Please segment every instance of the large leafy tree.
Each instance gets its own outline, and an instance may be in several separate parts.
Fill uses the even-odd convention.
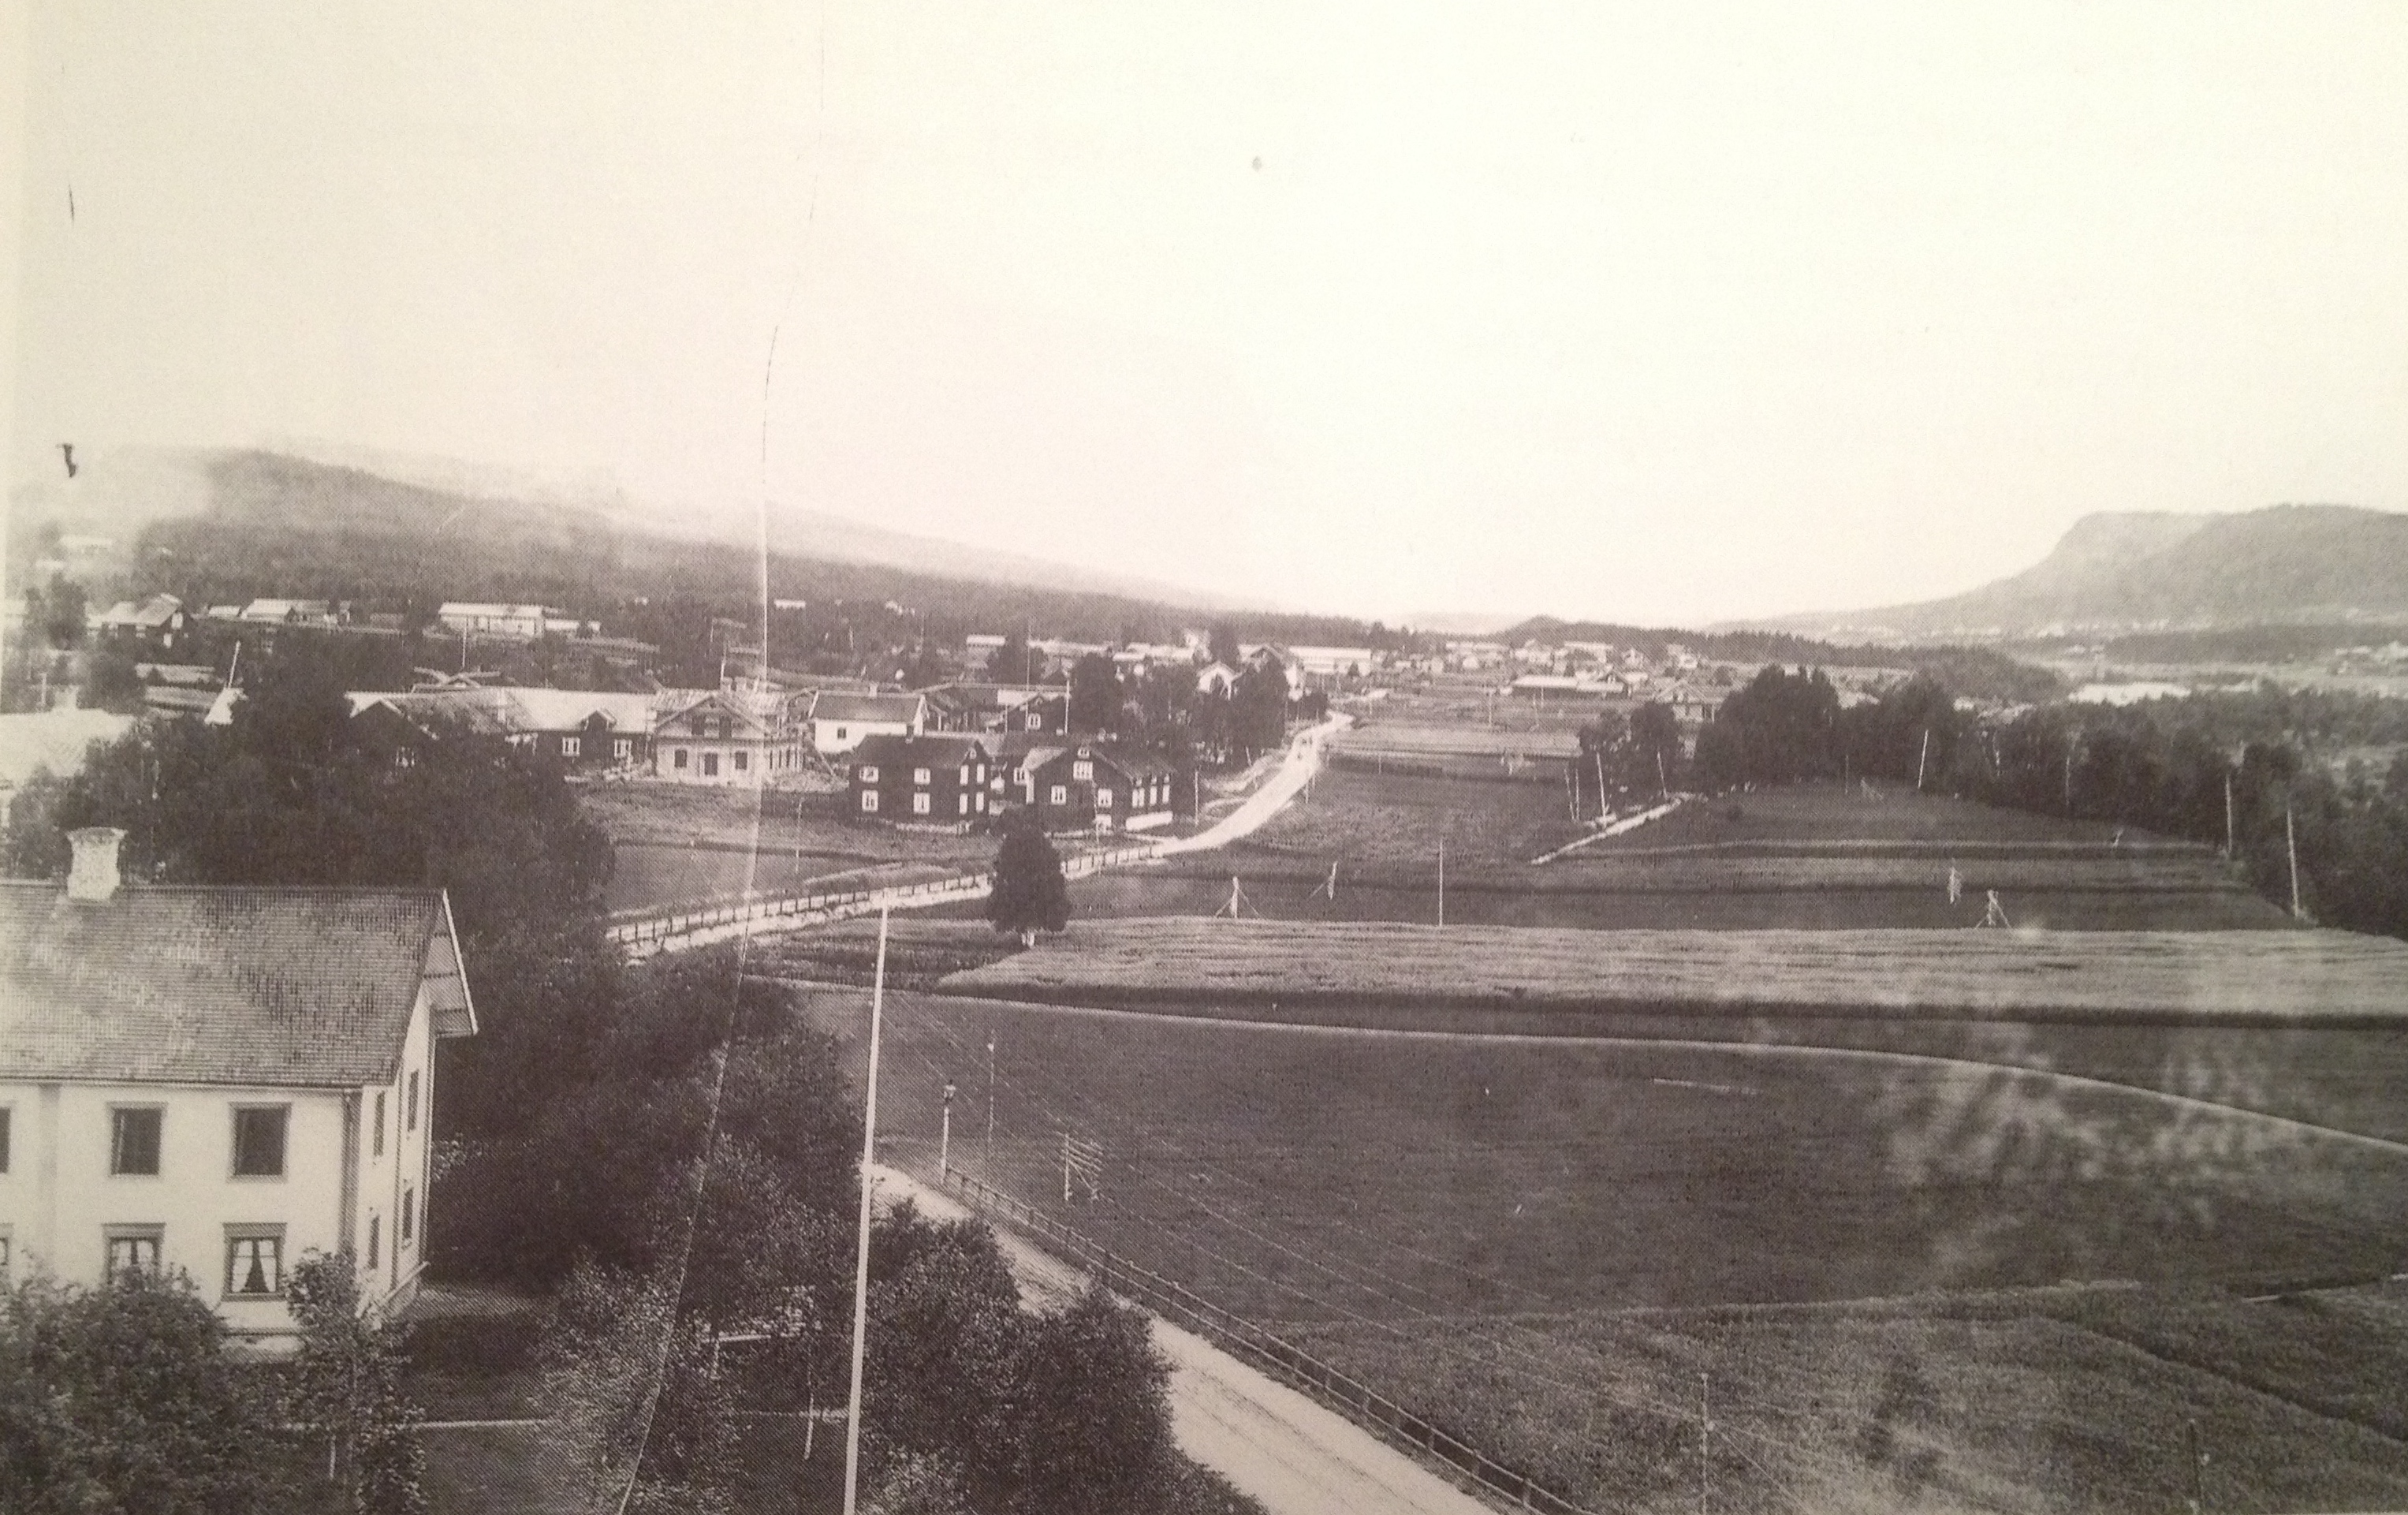
[[[1059,932],[1068,927],[1070,906],[1060,857],[1030,812],[1015,811],[1006,817],[985,914],[997,931],[1019,936],[1024,946],[1033,945],[1038,931]]]
[[[1115,664],[1105,655],[1091,653],[1079,657],[1071,669],[1068,720],[1071,730],[1078,733],[1108,733],[1117,730],[1122,724],[1125,692]]]
[[[277,1395],[265,1372],[235,1364],[224,1352],[224,1325],[184,1279],[160,1280],[136,1274],[95,1291],[30,1281],[0,1295],[0,1508],[27,1515],[83,1515],[87,1511],[151,1510],[225,1515],[299,1508],[299,1479],[274,1452],[280,1439]]]

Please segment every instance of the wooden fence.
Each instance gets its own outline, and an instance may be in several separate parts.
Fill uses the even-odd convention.
[[[910,909],[985,896],[991,885],[991,874],[982,872],[877,888],[759,897],[723,904],[668,909],[612,922],[605,931],[609,939],[636,957],[720,939],[745,927],[789,929],[865,916],[881,908]],[[1073,854],[1063,862],[1066,878],[1082,878],[1107,868],[1155,857],[1159,843],[1146,843]]]
[[[1590,1511],[1548,1490],[1271,1331],[1199,1296],[1179,1282],[1118,1255],[1037,1208],[959,1170],[950,1170],[942,1177],[968,1201],[1056,1243],[1111,1291],[1134,1300],[1309,1393],[1389,1442],[1428,1456],[1506,1500],[1546,1515],[1591,1515]]]

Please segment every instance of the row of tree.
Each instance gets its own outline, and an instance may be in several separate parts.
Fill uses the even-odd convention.
[[[2327,925],[2408,938],[2408,757],[2393,757],[2382,770],[2328,759],[2350,747],[2408,743],[2408,712],[2397,701],[2261,685],[2252,691],[2207,693],[2128,706],[2042,704],[2002,721],[1981,721],[1936,680],[1917,677],[1870,702],[1844,709],[1824,673],[1768,667],[1731,697],[1698,738],[1694,780],[1712,787],[1860,776],[1889,779],[1999,806],[2124,825],[2225,847],[2268,898],[2290,904],[2294,856],[2302,911]]]

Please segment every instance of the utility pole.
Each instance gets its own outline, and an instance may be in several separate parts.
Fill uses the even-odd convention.
[[[2292,804],[2286,799],[2286,830],[2290,879],[2291,913],[2295,919],[2304,918],[2300,894]]]
[[[2204,1471],[2209,1457],[2200,1445],[2198,1420],[2193,1416],[2187,1422],[2187,1445],[2190,1455],[2191,1494],[2188,1504],[2189,1515],[2205,1515]]]
[[[2229,768],[2224,777],[2224,803],[2226,825],[2226,837],[2224,848],[2224,858],[2229,861],[2233,858],[2235,847],[2235,811],[2231,772]]]
[[[950,1122],[951,1109],[955,1091],[955,1085],[949,1080],[943,1087],[940,1135],[940,1186],[944,1176],[950,1174]]]
[[[1917,769],[1916,788],[1918,793],[1923,791],[1929,747],[1930,731],[1928,726],[1923,733]]]
[[[1659,746],[1656,755],[1659,774],[1659,801],[1669,799],[1669,781],[1667,774],[1663,750]]]
[[[881,1030],[889,910],[882,906],[873,994],[860,1184],[860,1200],[843,1507],[843,1515],[857,1515],[857,1502],[867,1300]]]
[[[1602,821],[1606,813],[1606,796],[1605,782],[1602,765],[1602,751],[1600,746],[1594,754],[1598,790],[1599,820]]]
[[[1442,836],[1439,844],[1438,872],[1438,900],[1437,925],[1442,928],[1445,922],[1445,842]]]
[[[985,1142],[988,1155],[991,1162],[995,1130],[996,1102],[996,1044],[995,1035],[991,1031],[987,1045],[989,1062],[989,1095],[987,1109]],[[991,1168],[989,1177],[993,1176]]]
[[[1700,1372],[1700,1418],[1699,1430],[1698,1506],[1698,1515],[1706,1515],[1708,1497],[1709,1462],[1709,1447],[1712,1425],[1710,1411],[1710,1375]]]

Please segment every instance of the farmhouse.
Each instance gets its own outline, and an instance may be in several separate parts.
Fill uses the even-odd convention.
[[[992,753],[978,737],[957,734],[869,736],[854,749],[850,788],[852,812],[866,818],[964,825],[985,818],[989,810]]]
[[[810,743],[824,757],[849,753],[872,735],[917,735],[928,729],[928,708],[925,697],[918,694],[890,695],[822,692],[812,700],[808,720]]]
[[[972,681],[959,681],[935,685],[920,692],[926,698],[926,729],[937,731],[960,732],[995,732],[1009,728],[1010,714],[1050,692],[1043,686]]]
[[[155,594],[138,602],[129,599],[118,602],[98,617],[96,628],[106,640],[118,644],[164,652],[172,650],[187,629],[188,618],[180,601],[172,595]]]
[[[368,1307],[391,1310],[413,1298],[423,1268],[437,1041],[475,1034],[476,1021],[446,898],[439,890],[122,887],[116,862],[122,831],[77,830],[68,883],[0,882],[0,1269],[94,1286],[125,1270],[187,1274],[240,1341],[267,1351],[290,1350],[297,1333],[284,1295],[291,1270],[306,1252],[351,1253]]]
[[[1158,758],[1099,743],[1034,744],[1018,756],[1006,781],[1007,790],[1037,815],[1043,829],[1050,831],[1079,830],[1144,831],[1171,824],[1173,769]]]
[[[805,723],[795,718],[790,701],[782,692],[762,687],[730,686],[716,690],[680,692],[656,709],[651,730],[653,775],[672,782],[710,786],[752,786],[769,783],[799,769],[804,760]]]

